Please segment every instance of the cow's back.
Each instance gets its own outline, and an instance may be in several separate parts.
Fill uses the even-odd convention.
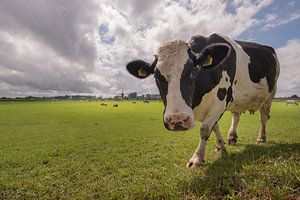
[[[233,95],[233,101],[228,110],[236,112],[243,112],[247,110],[256,111],[266,99],[276,91],[276,84],[279,72],[279,66],[274,49],[272,47],[261,45],[256,43],[239,41],[231,41],[232,44],[236,52],[237,59],[235,83],[233,87],[234,94]]]
[[[250,62],[251,62],[248,66],[249,73],[251,81],[256,82],[254,83],[259,83],[262,78],[266,78],[268,85],[268,91],[271,92],[274,88],[275,83],[277,79],[276,76],[277,67],[276,54],[273,48],[268,46],[262,45],[255,43],[249,42],[237,41],[238,45],[239,43],[243,49],[250,57]]]

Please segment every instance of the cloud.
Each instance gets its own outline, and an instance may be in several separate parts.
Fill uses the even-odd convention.
[[[69,1],[52,0],[54,1],[40,0],[42,1],[29,0],[24,3],[23,1],[13,0],[3,0],[1,3],[1,12],[0,16],[1,30],[14,35],[17,37],[21,37],[25,35],[30,36],[41,43],[52,48],[59,55],[87,65],[92,65],[96,57],[95,45],[94,42],[88,39],[92,36],[91,27],[93,30],[97,23],[94,16],[99,10],[96,5],[90,1],[83,3],[79,0]]]
[[[103,66],[114,67],[120,68],[120,66],[124,66],[130,60],[139,58],[152,62],[154,58],[153,57],[160,45],[165,42],[177,38],[188,40],[195,34],[201,34],[205,35],[214,32],[220,32],[232,37],[237,36],[257,23],[255,16],[260,10],[272,3],[272,0],[258,1],[240,1],[239,3],[232,5],[227,4],[223,1],[218,0],[204,1],[198,1],[194,0],[188,1],[173,0],[167,1],[155,1],[139,3],[139,1],[125,1],[108,1],[101,5],[102,12],[98,20],[102,22],[102,30],[105,26],[105,35],[100,35],[102,41],[99,47],[100,57],[100,61]],[[130,90],[135,90],[140,87],[139,91],[157,91],[153,81],[145,80],[138,84],[134,78],[129,76],[124,82],[128,80],[139,85],[139,87],[128,86]],[[113,42],[106,42],[107,38],[114,36]],[[228,12],[228,6],[233,6],[234,12]],[[121,69],[122,73],[126,72]]]
[[[300,69],[299,71],[300,62],[299,57],[300,59],[300,40],[298,39],[292,39],[287,42],[286,45],[280,48],[276,49],[279,61],[281,65],[281,69],[279,78],[278,83],[278,89],[276,97],[277,96],[290,96],[294,94],[300,95]]]
[[[154,54],[162,43],[176,38],[187,40],[194,34],[208,34],[214,32],[220,32],[231,37],[236,37],[259,23],[256,15],[262,10],[272,4],[272,0],[255,1],[251,0],[236,0],[231,3],[221,0],[202,1],[196,0],[167,0],[163,1],[155,0],[151,1],[125,0],[82,1],[78,0],[69,1],[65,0],[43,0],[37,1],[29,0],[25,3],[20,0],[2,0],[0,4],[0,96],[12,96],[72,94],[115,95],[120,93],[123,88],[125,92],[154,93],[158,92],[155,86],[153,77],[145,80],[138,80],[130,76],[125,69],[126,63],[137,58],[152,62]],[[276,21],[276,17],[268,16],[269,23]]]
[[[276,14],[267,14],[264,20],[263,19],[263,23],[265,23],[262,28],[262,30],[269,30],[276,27],[287,24],[291,22],[299,19],[300,17],[300,10],[297,10],[284,17],[278,17],[278,15]]]

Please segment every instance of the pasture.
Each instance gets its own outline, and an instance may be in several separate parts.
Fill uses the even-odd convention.
[[[234,146],[226,145],[228,153],[221,155],[214,152],[215,136],[211,135],[206,148],[206,160],[205,165],[197,169],[187,169],[185,166],[198,144],[199,131],[199,124],[193,130],[185,132],[170,132],[165,129],[162,122],[163,105],[159,102],[153,102],[149,104],[125,102],[118,102],[119,107],[112,107],[116,102],[105,102],[109,106],[100,106],[100,102],[51,102],[0,102],[0,199],[251,199],[296,199],[300,194],[300,107],[290,105],[286,106],[284,102],[274,102],[267,130],[267,144],[254,144],[259,130],[258,112],[254,115],[242,115],[238,130],[238,143]],[[224,140],[231,123],[231,114],[226,112],[219,123]]]

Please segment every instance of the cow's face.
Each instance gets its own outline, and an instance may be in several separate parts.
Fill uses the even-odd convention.
[[[204,51],[198,55],[192,54],[190,49],[188,43],[180,40],[174,40],[176,41],[169,42],[160,47],[155,57],[155,61],[151,65],[141,60],[136,60],[128,63],[127,68],[131,74],[139,78],[145,78],[154,73],[155,80],[165,107],[163,118],[165,126],[168,130],[187,130],[193,128],[195,123],[192,107],[193,99],[195,92],[195,84],[197,73],[212,64],[212,57],[213,53],[210,52],[209,54]]]
[[[155,80],[165,106],[164,116],[163,116],[165,127],[170,130],[186,130],[192,128],[194,125],[194,117],[191,106],[194,92],[195,82],[195,72],[196,68],[193,61],[189,58],[188,51],[189,48],[187,43],[179,40],[168,43],[159,48],[157,55],[156,53],[157,62],[156,66],[154,70],[154,74]]]

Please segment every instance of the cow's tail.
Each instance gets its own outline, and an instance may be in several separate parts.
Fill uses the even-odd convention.
[[[273,55],[275,59],[276,63],[276,68],[275,66],[276,70],[276,77],[275,78],[276,82],[277,82],[280,72],[280,64],[277,56],[275,52]]]
[[[275,52],[275,50],[273,56],[276,62],[275,70],[276,70],[275,82],[274,87],[272,93],[272,97],[273,95],[272,99],[274,97],[277,90],[277,83],[280,72],[280,64],[277,56]]]

